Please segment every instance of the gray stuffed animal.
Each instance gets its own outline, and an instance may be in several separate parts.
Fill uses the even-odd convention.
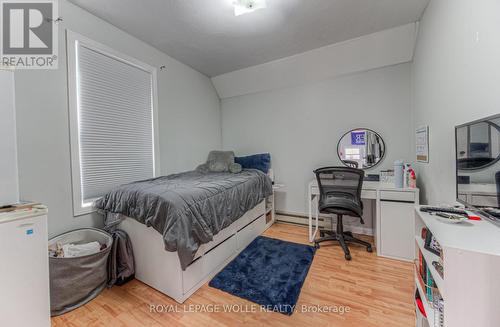
[[[234,151],[211,151],[208,156],[206,163],[198,166],[196,170],[204,173],[209,172],[225,172],[238,173],[242,171],[242,166],[234,162]]]

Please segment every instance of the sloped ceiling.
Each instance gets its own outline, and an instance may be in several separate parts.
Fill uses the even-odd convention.
[[[419,19],[429,0],[267,0],[268,8],[238,17],[234,16],[230,0],[70,0],[70,1],[155,47],[176,59],[211,77],[271,61],[361,36],[413,22]]]

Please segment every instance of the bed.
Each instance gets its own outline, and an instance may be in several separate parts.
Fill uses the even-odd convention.
[[[265,199],[272,194],[272,185],[268,176],[258,170],[246,169],[237,174],[225,173],[208,173],[193,171],[170,175],[123,185],[114,189],[95,203],[96,209],[105,215],[105,225],[107,229],[120,228],[128,233],[133,244],[136,267],[136,278],[182,303],[226,265],[256,237],[271,225],[266,220]]]

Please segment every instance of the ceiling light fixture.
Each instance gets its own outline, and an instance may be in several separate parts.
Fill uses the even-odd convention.
[[[253,12],[257,10],[266,8],[266,0],[234,0],[233,3],[235,16],[237,16]]]

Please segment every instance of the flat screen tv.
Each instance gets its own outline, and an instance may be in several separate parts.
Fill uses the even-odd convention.
[[[500,114],[460,125],[455,128],[456,148],[456,196],[458,201],[470,208],[479,209],[491,217],[500,216]]]

